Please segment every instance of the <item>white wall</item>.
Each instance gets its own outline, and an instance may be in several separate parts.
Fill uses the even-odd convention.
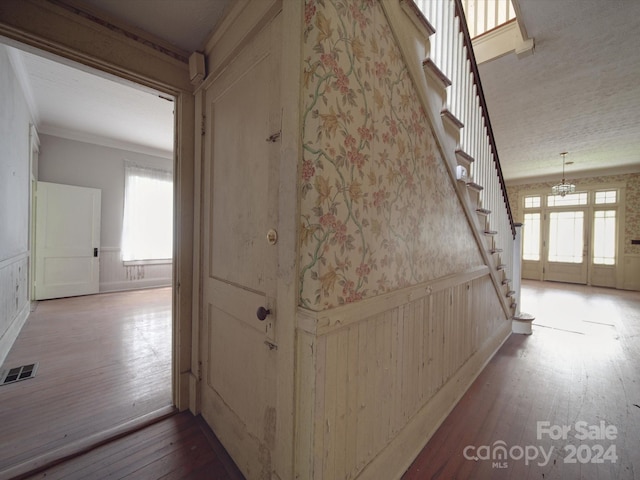
[[[168,285],[171,283],[171,265],[149,265],[130,267],[123,266],[120,257],[124,192],[124,161],[128,160],[143,165],[172,170],[173,162],[171,158],[165,158],[48,135],[40,134],[41,141],[39,163],[39,180],[43,181],[102,189],[100,277],[100,292]]]
[[[28,284],[29,252],[29,189],[30,181],[29,168],[30,146],[29,134],[31,119],[28,107],[10,62],[6,47],[0,45],[0,366],[29,314]]]

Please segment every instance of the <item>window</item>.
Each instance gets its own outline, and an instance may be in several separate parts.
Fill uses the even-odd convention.
[[[584,212],[580,211],[573,211],[569,212],[551,212],[549,218],[549,253],[548,260],[552,262],[581,263],[583,259],[584,231]]]
[[[547,198],[547,203],[549,207],[565,206],[582,205],[587,205],[587,192],[580,193],[568,194],[564,196],[556,195],[549,195]]]
[[[609,204],[617,202],[617,191],[613,190],[614,191],[601,191],[595,193],[595,204]]]
[[[540,224],[541,217],[540,213],[528,213],[524,215],[523,234],[523,260],[529,260],[536,261],[540,260],[540,230],[541,222]]]
[[[594,243],[593,264],[610,265],[615,265],[615,254],[616,210],[610,210],[608,211],[596,211],[594,214]]]
[[[525,198],[525,208],[539,208],[541,205],[541,197],[539,196],[528,196],[526,197]]]
[[[136,165],[125,162],[125,187],[124,210],[122,241],[122,259],[126,262],[169,260],[172,258],[173,218],[173,184],[171,172]]]

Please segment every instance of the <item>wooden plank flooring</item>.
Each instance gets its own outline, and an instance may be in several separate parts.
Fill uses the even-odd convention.
[[[0,478],[27,470],[61,454],[89,439],[99,440],[102,432],[117,433],[118,428],[158,411],[166,413],[171,412],[171,288],[164,288],[41,301],[29,318],[6,359],[3,369],[39,361],[39,366],[35,378],[0,387]]]
[[[144,480],[148,479],[231,480],[245,480],[240,472],[214,435],[201,417],[194,417],[188,412],[183,412],[132,434],[99,447],[86,454],[52,467],[35,475],[26,478],[30,480],[42,479],[53,480],[77,480],[110,478]]]
[[[448,479],[640,479],[640,293],[555,283],[524,282],[522,293],[523,310],[536,316],[533,336],[512,335],[480,375],[403,476],[403,480]],[[603,424],[617,429],[616,439],[581,439],[581,429],[575,424],[582,421],[588,431]],[[548,427],[569,426],[566,437],[554,438],[547,432],[538,429],[538,422],[548,422]],[[499,445],[507,447],[505,460],[483,459],[497,451]],[[536,448],[538,457],[530,461],[521,456],[520,448],[529,450],[531,458]],[[617,459],[610,461],[597,454],[608,451],[616,453]],[[548,462],[543,461],[540,446],[550,453]],[[604,459],[603,463],[591,463],[596,458]]]
[[[640,293],[550,283],[524,282],[522,297],[523,310],[536,315],[533,336],[512,335],[481,374],[404,475],[404,480],[447,479],[640,479]],[[33,479],[91,479],[114,478],[156,479],[225,479],[242,480],[242,476],[201,418],[181,413],[29,477]],[[580,440],[575,425],[580,420],[590,426],[611,426],[617,429],[616,439]],[[489,451],[501,441],[508,447],[507,459],[495,463],[489,459],[467,460],[464,455],[465,446],[474,447],[467,454],[482,457],[484,452],[477,449],[486,445]],[[551,451],[548,463],[542,464],[542,456],[526,463],[512,447],[529,447]],[[537,422],[546,422],[552,425],[571,427],[566,439],[552,439],[549,434],[538,435]],[[589,455],[591,459],[598,452],[596,445],[615,448],[616,462],[582,463]],[[585,445],[575,463],[566,463],[571,444],[578,449]]]

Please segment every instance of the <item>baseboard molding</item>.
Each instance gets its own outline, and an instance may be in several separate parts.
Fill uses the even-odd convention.
[[[0,338],[0,366],[2,366],[7,356],[25,323],[30,313],[31,302],[27,301],[23,307],[18,313],[10,325]]]
[[[101,283],[99,287],[99,293],[109,293],[123,291],[161,287],[167,287],[172,285],[172,278],[154,278],[150,279],[131,281],[124,281]]]
[[[357,478],[361,480],[400,479],[404,473],[457,404],[478,376],[511,334],[511,322],[504,322],[500,328],[447,382],[384,449],[366,466]]]

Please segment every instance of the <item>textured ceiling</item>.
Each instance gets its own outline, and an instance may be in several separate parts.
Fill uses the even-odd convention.
[[[560,152],[568,151],[567,161],[575,162],[567,168],[567,177],[640,170],[640,0],[519,0],[522,17],[529,36],[535,39],[535,53],[520,60],[512,53],[479,66],[480,73],[504,175],[508,182],[558,177],[561,171]],[[68,129],[92,130],[87,134],[111,136],[116,140],[171,150],[173,146],[172,104],[154,95],[134,89],[129,91],[122,85],[62,66],[47,65],[42,59],[24,57],[24,72],[31,85],[33,101],[38,112],[40,128],[50,132]],[[187,53],[199,49],[220,19],[231,0],[72,0],[75,5],[87,5],[96,12],[103,12],[110,21],[132,25],[172,44]]]
[[[612,173],[618,171],[640,170],[640,2],[633,0],[519,0],[525,25],[529,36],[535,38],[535,54],[521,59],[511,54],[481,65],[479,69],[503,171],[507,181],[555,174],[559,176],[562,164],[560,153],[568,150],[567,161],[575,162],[567,170],[567,177],[589,173]]]

